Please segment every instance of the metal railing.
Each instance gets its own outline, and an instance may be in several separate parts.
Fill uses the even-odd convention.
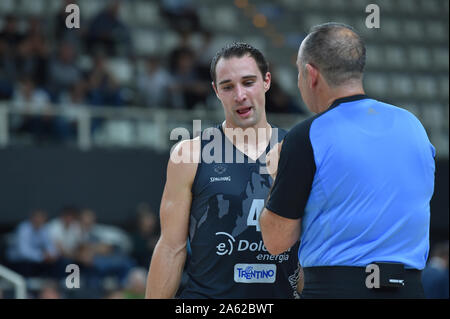
[[[194,129],[193,120],[201,120],[201,129],[223,122],[224,116],[223,109],[219,107],[212,109],[206,109],[202,108],[190,110],[155,108],[146,108],[129,106],[120,108],[115,107],[81,106],[68,107],[64,108],[59,105],[50,105],[46,108],[41,110],[34,110],[29,104],[20,109],[14,107],[9,103],[0,103],[0,149],[15,144],[11,126],[11,116],[37,115],[54,116],[76,121],[76,130],[75,143],[80,150],[88,150],[94,147],[120,146],[125,147],[149,147],[161,151],[167,151],[175,142],[170,140],[171,131],[175,128],[184,128],[193,134]],[[448,158],[449,153],[448,140],[448,126],[441,128],[427,127],[431,141],[437,149],[438,156]],[[270,123],[284,129],[288,129],[309,116],[294,114],[280,114],[268,113],[267,116]],[[103,122],[94,130],[93,121],[97,119]]]
[[[11,116],[41,115],[64,118],[76,121],[76,143],[80,150],[88,150],[94,147],[114,145],[129,146],[149,146],[162,151],[169,149],[171,145],[170,134],[171,130],[177,127],[182,127],[192,132],[194,120],[201,120],[201,128],[205,128],[211,125],[221,123],[224,119],[223,109],[199,109],[189,110],[154,108],[146,109],[132,106],[120,108],[111,107],[74,106],[70,111],[57,105],[50,105],[46,108],[41,110],[34,109],[29,104],[20,109],[15,108],[9,103],[0,103],[0,149],[14,144],[11,126]],[[112,130],[120,125],[113,126],[118,123],[126,124],[129,129],[136,131],[136,127],[141,124],[146,125],[150,133],[145,136],[145,142],[141,141],[142,136],[133,136],[121,142],[115,143],[103,135],[108,135],[108,127]],[[305,116],[270,114],[269,119],[275,126],[288,129],[305,118]],[[94,119],[101,119],[103,122],[96,132],[92,130],[92,124]]]
[[[24,278],[24,277],[17,273],[2,265],[0,265],[0,277],[9,282],[14,286],[15,290],[15,298],[18,299],[25,299],[26,297],[26,282]]]

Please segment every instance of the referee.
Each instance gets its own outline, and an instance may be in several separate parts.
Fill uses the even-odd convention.
[[[316,115],[296,125],[285,137],[279,151],[278,172],[266,206],[259,220],[265,245],[271,254],[279,254],[301,239],[298,255],[300,264],[304,267],[304,281],[303,298],[424,298],[420,272],[425,266],[429,250],[430,200],[434,191],[435,150],[419,120],[406,110],[373,99],[365,95],[362,81],[365,62],[365,48],[362,40],[352,27],[338,23],[326,23],[313,28],[300,46],[297,62],[299,90],[306,105]]]

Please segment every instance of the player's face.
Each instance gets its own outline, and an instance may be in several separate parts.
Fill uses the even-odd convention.
[[[265,124],[266,119],[265,110],[265,94],[270,87],[271,75],[267,72],[264,80],[255,60],[250,56],[246,55],[242,57],[234,57],[227,59],[221,58],[216,65],[216,85],[213,86],[217,96],[223,105],[227,124],[232,127],[239,127],[243,128],[254,127],[258,127]]]

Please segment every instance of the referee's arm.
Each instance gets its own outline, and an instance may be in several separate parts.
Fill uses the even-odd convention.
[[[282,217],[265,208],[264,209],[260,218],[260,225],[264,244],[268,251],[273,255],[277,255],[283,253],[295,244],[298,240],[300,236],[301,223],[301,219],[291,219]]]
[[[260,217],[260,225],[264,243],[268,251],[273,255],[279,254],[290,248],[298,239],[300,235],[300,219],[290,219],[282,217],[265,208],[264,209]],[[267,167],[269,172],[274,180],[276,179],[276,173],[278,165],[278,161],[283,143],[281,143],[276,145],[267,155]]]
[[[273,256],[282,253],[290,248],[299,240],[301,232],[301,221],[311,189],[315,171],[314,157],[309,136],[310,121],[297,126],[288,133],[280,146],[273,150],[278,151],[278,156],[268,153],[268,169],[274,178],[274,182],[265,207],[260,216],[260,226],[265,247]],[[273,169],[274,165],[278,168],[275,173]]]

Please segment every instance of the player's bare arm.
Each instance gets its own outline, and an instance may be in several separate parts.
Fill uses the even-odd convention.
[[[192,199],[191,188],[196,173],[198,160],[192,160],[198,158],[200,154],[200,141],[198,137],[197,139],[183,141],[178,144],[172,153],[168,163],[167,172],[167,178],[161,202],[160,212],[161,230],[161,235],[153,254],[147,281],[146,294],[146,298],[173,298],[175,295],[179,286],[187,252],[186,251],[188,232],[190,210]]]

